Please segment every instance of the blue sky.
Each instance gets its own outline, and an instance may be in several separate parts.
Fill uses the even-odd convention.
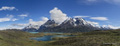
[[[56,7],[57,9],[61,10],[62,13],[67,15],[64,16],[67,17],[73,17],[77,16],[78,17],[82,17],[86,20],[91,21],[98,23],[99,23],[100,26],[105,25],[111,25],[113,28],[113,26],[118,27],[120,26],[120,20],[119,22],[120,18],[119,18],[120,16],[120,0],[0,0],[0,29],[9,28],[17,28],[15,27],[19,28],[18,26],[14,26],[18,24],[21,28],[22,26],[20,25],[24,25],[26,26],[28,24],[33,23],[31,24],[37,23],[41,23],[40,25],[48,19],[46,18],[51,19],[51,18],[50,14],[51,15],[50,11]]]

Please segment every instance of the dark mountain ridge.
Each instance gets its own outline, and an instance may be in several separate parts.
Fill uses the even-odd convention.
[[[60,24],[57,23],[53,20],[49,20],[38,28],[39,29],[33,28],[36,26],[32,26],[30,29],[29,27],[22,29],[25,31],[31,31],[44,32],[61,32],[66,33],[79,32],[88,32],[96,30],[110,30],[111,28],[100,27],[93,25],[95,24],[89,23],[85,20],[82,18],[69,18],[67,19],[63,22]]]
[[[70,18],[66,20],[62,23],[60,25],[54,22],[56,21],[52,20],[49,20],[44,24],[41,26],[40,27],[37,31],[40,32],[61,32],[68,33],[71,32],[69,33],[74,32],[89,32],[95,30],[100,30],[100,28],[99,27],[95,27],[89,23],[87,23],[84,19],[80,18],[74,18],[76,19],[72,18]]]

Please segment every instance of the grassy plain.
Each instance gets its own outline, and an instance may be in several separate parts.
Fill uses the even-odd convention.
[[[76,33],[68,33],[58,34],[52,33],[54,34],[50,33],[46,33],[48,34],[44,33],[33,34],[26,32],[24,32],[20,30],[8,30],[0,31],[0,46],[120,46],[120,30],[118,29],[119,30],[114,30],[100,31],[85,32],[81,33],[80,32]],[[40,41],[30,40],[31,37],[40,37],[45,35],[77,35],[74,37],[65,37],[61,38],[57,37],[58,38],[52,38],[56,40],[52,41]]]

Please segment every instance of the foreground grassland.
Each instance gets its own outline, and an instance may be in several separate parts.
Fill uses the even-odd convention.
[[[18,30],[9,30],[5,31],[0,31],[0,46],[120,46],[120,30],[116,30],[104,31],[94,31],[90,32],[78,33],[71,33],[57,34],[50,34],[52,33],[44,34],[45,33],[32,34]],[[58,38],[60,37],[56,38],[52,38],[56,40],[52,41],[39,41],[31,40],[28,38],[33,37],[40,37],[45,35],[77,35],[74,37],[70,37]]]

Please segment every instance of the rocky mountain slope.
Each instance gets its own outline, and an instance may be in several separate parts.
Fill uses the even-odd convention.
[[[48,20],[47,22],[40,26],[34,25],[30,25],[24,28],[23,30],[26,31],[31,31],[44,32],[67,32],[65,33],[70,32],[89,32],[95,30],[108,30],[112,28],[106,27],[100,27],[93,24],[87,21],[82,18],[69,18],[60,24],[57,23],[53,20]]]
[[[89,23],[83,19],[81,18],[70,18],[66,20],[62,23],[60,24],[55,23],[55,21],[53,20],[49,20],[44,24],[41,26],[40,27],[38,30],[38,32],[67,32],[65,33],[70,32],[87,32],[95,30],[100,30],[100,28],[98,27],[96,27],[90,23]]]
[[[33,25],[31,24],[22,29],[23,30],[27,32],[32,32],[30,31],[34,32],[38,30],[40,26],[36,25]]]

